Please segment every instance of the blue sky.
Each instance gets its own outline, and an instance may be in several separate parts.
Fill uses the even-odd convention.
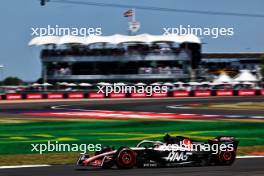
[[[85,6],[66,4],[48,3],[46,7],[41,7],[38,0],[2,0],[0,7],[0,18],[1,24],[0,33],[0,37],[2,41],[0,52],[0,64],[5,65],[4,74],[0,79],[7,76],[17,76],[27,81],[33,81],[40,77],[41,67],[39,56],[40,47],[30,47],[26,44],[32,39],[31,32],[31,27],[45,27],[48,25],[58,25],[64,27],[101,27],[104,35],[109,35],[117,33],[127,34],[127,25],[128,19],[123,17],[123,13],[128,9],[103,7]],[[203,46],[203,52],[264,52],[264,18],[235,17],[229,16],[218,16],[155,11],[137,10],[137,20],[142,23],[140,33],[163,34],[163,27],[177,27],[180,25],[190,25],[193,27],[230,27],[234,28],[234,36],[230,37],[222,37],[215,39],[208,37],[203,38],[203,42],[208,43]],[[175,8],[194,10],[204,10],[226,12],[249,13],[264,14],[264,0],[223,0],[219,1],[205,0],[137,0],[80,0],[83,1],[88,1],[135,5]]]

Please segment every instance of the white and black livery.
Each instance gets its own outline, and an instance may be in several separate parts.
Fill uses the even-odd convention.
[[[77,162],[77,166],[88,166],[99,167],[107,169],[114,167],[121,169],[130,169],[136,167],[144,168],[145,167],[165,167],[188,166],[198,166],[221,165],[232,165],[236,158],[236,152],[239,141],[233,137],[222,136],[209,140],[205,142],[200,142],[192,140],[186,137],[180,136],[173,137],[167,134],[164,137],[163,141],[154,141],[144,140],[140,142],[134,147],[121,147],[116,150],[111,147],[105,147],[100,151],[95,153],[95,155],[90,157],[88,154],[81,154]]]

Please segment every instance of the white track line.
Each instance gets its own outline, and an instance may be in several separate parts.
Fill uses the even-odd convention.
[[[22,168],[27,168],[42,167],[48,167],[52,165],[18,165],[16,166],[0,166],[0,169],[7,169]]]
[[[173,105],[171,106],[167,106],[167,108],[174,109],[191,109],[191,107],[179,105]]]
[[[223,118],[236,118],[241,119],[239,118],[256,119],[264,119],[264,116],[254,116],[236,115],[221,115],[203,114],[177,114],[180,115],[198,115],[208,117],[216,117],[221,116]],[[55,106],[51,106],[50,109],[61,110],[81,111],[84,112],[92,112],[109,111],[107,112],[111,113],[115,111],[103,110],[92,110],[82,109],[68,108],[66,107],[70,107],[70,105],[59,105]],[[168,108],[180,108],[180,106],[176,105],[174,106],[165,106]],[[142,114],[148,114],[155,113],[157,112],[139,112]],[[176,114],[174,113],[158,113],[161,114]],[[133,111],[119,111],[122,112],[128,112],[133,113]],[[184,109],[186,108],[181,108]]]
[[[262,156],[261,156],[247,155],[245,156],[237,156],[236,158],[240,159],[249,158],[264,158],[263,154]]]

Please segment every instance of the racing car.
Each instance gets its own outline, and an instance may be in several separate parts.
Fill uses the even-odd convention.
[[[120,169],[130,169],[134,167],[144,168],[147,167],[162,167],[185,166],[198,166],[221,165],[232,165],[236,158],[236,154],[237,148],[239,142],[236,138],[228,136],[221,136],[210,139],[205,142],[201,142],[193,140],[187,137],[179,136],[171,136],[168,134],[166,134],[162,141],[155,141],[145,140],[141,141],[134,147],[121,147],[115,151],[114,147],[109,147],[109,146],[102,148],[102,150],[97,152],[91,157],[85,153],[80,154],[79,158],[77,162],[77,166],[87,166],[100,167],[106,169],[111,168],[115,166]],[[197,148],[193,148],[194,145]]]

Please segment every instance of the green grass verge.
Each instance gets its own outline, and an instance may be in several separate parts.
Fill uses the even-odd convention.
[[[251,152],[263,152],[264,140],[264,122],[260,120],[179,120],[120,120],[78,120],[72,121],[52,120],[48,120],[12,119],[2,119],[0,126],[0,165],[15,163],[19,161],[24,162],[23,164],[29,164],[41,162],[44,163],[72,163],[76,158],[76,153],[47,153],[41,156],[35,152],[31,153],[31,144],[42,143],[47,143],[47,141],[58,141],[62,143],[91,144],[101,143],[102,145],[121,146],[133,146],[142,139],[155,140],[160,140],[166,132],[175,135],[182,135],[199,140],[205,140],[220,135],[235,136],[240,140],[239,151],[242,154],[247,154]],[[10,158],[3,160],[1,158]],[[259,146],[256,148],[251,146]],[[62,156],[68,159],[63,158]]]
[[[217,104],[218,103],[214,104],[211,104],[199,107],[200,106],[194,107],[197,108],[203,108],[220,109],[224,109],[241,110],[264,110],[264,102],[243,102],[239,103],[231,103],[219,104],[221,103]]]

